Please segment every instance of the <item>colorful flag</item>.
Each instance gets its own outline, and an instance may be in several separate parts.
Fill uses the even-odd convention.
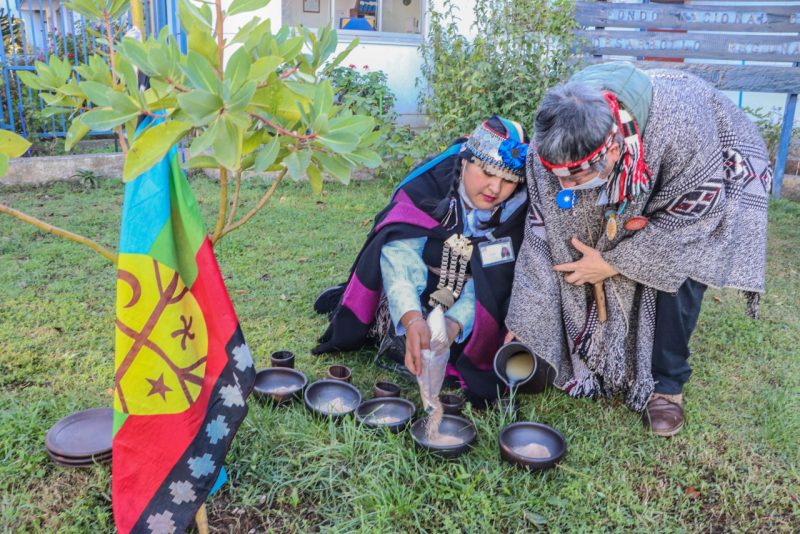
[[[218,480],[224,478],[223,462],[235,434],[247,412],[246,399],[253,386],[255,374],[252,360],[228,295],[195,198],[178,161],[174,146],[163,160],[125,186],[118,266],[116,309],[114,423],[112,478],[112,502],[117,531],[161,534],[185,531]],[[139,129],[147,128],[148,120]]]

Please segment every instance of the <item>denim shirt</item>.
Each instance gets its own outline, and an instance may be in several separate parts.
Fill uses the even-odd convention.
[[[391,241],[382,247],[380,264],[383,283],[388,302],[389,310],[397,335],[405,334],[405,329],[400,322],[403,315],[410,311],[422,311],[420,297],[425,289],[429,270],[421,257],[427,238],[422,237]],[[465,284],[459,297],[452,307],[444,315],[462,325],[462,333],[456,338],[456,342],[461,343],[469,337],[473,329],[475,312],[475,296],[473,279],[471,277]],[[468,237],[481,237],[489,233],[489,229],[478,228],[479,221],[488,221],[492,211],[475,209],[467,210],[462,199],[459,199],[464,217],[464,235]],[[527,199],[527,190],[523,187],[502,206],[500,221],[505,222]]]

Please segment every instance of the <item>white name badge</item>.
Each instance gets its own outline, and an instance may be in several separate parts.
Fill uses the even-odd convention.
[[[493,241],[486,241],[479,243],[479,249],[482,265],[485,267],[512,262],[515,260],[513,245],[510,236],[505,238],[497,239]]]

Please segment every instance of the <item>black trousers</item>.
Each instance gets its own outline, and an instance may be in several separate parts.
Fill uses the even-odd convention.
[[[706,286],[688,278],[675,294],[658,292],[657,297],[656,324],[652,360],[652,370],[656,393],[671,394],[678,394],[682,392],[683,386],[688,380],[692,371],[688,361],[690,355],[689,341],[697,323]]]

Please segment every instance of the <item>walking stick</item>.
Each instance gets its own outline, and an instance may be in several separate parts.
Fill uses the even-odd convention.
[[[199,534],[209,534],[208,518],[207,516],[206,505],[207,504],[203,503],[196,513],[195,520],[197,525],[197,529]]]
[[[604,284],[602,281],[593,285],[593,290],[595,299],[597,306],[598,320],[601,324],[607,321],[607,316],[606,299],[604,289]]]

